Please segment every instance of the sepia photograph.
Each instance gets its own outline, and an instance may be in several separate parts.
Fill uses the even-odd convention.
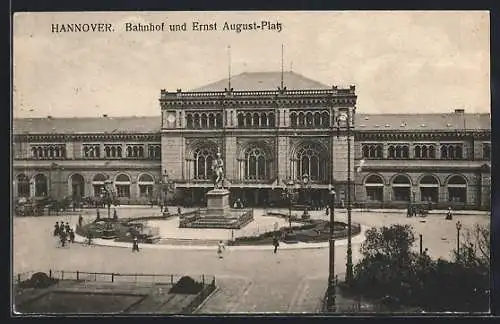
[[[352,11],[142,12],[16,12],[12,21],[11,243],[11,315],[149,315],[308,314],[312,315],[427,314],[490,314],[491,127],[490,76],[490,16],[488,11]]]

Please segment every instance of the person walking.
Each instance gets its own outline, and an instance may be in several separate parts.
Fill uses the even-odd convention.
[[[79,227],[82,227],[83,223],[83,218],[81,214],[80,214],[78,219],[78,223]]]
[[[136,236],[135,236],[133,240],[132,248],[132,252],[139,252],[138,240]]]
[[[66,234],[70,234],[69,233],[71,229],[71,228],[68,222],[66,222],[65,226],[65,230]]]
[[[60,230],[59,224],[57,221],[54,226],[53,236],[59,236]]]
[[[75,238],[75,234],[73,230],[71,228],[69,234],[70,242],[73,243],[74,243]]]
[[[447,214],[445,219],[448,220],[452,220],[452,209],[450,205],[448,208]]]
[[[217,252],[219,259],[222,259],[223,257],[223,252],[225,249],[225,248],[224,244],[222,240],[220,240],[218,244],[217,251]]]
[[[277,250],[279,246],[279,241],[277,237],[275,236],[273,239],[273,243],[274,249],[273,253],[276,254],[277,252]]]

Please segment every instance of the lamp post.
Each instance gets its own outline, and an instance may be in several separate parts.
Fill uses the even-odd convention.
[[[336,312],[336,296],[335,267],[335,249],[334,226],[334,220],[335,198],[336,193],[329,184],[329,189],[330,199],[329,203],[330,207],[330,227],[329,250],[329,276],[328,283],[327,304],[327,308],[328,312]]]
[[[107,204],[108,215],[108,219],[111,218],[110,209],[112,197],[111,196],[111,189],[113,182],[113,181],[108,178],[108,179],[105,180],[105,185],[103,195],[104,193],[104,200],[105,204]]]
[[[346,282],[348,283],[352,281],[353,275],[352,247],[352,217],[351,194],[351,143],[350,134],[351,124],[350,117],[351,119],[350,113],[343,113],[339,115],[337,122],[337,137],[339,136],[340,128],[339,122],[342,122],[346,126],[347,136],[347,202],[347,215],[348,219],[347,248],[346,276]]]
[[[459,260],[460,254],[459,255],[460,247],[460,231],[462,227],[462,224],[459,220],[456,224],[457,234],[457,247],[456,251],[457,261]]]
[[[291,231],[292,225],[292,205],[295,193],[294,194],[294,190],[295,182],[291,179],[285,183],[286,187],[284,189],[283,194],[288,201],[289,207],[289,214],[288,218],[289,222],[289,227]]]

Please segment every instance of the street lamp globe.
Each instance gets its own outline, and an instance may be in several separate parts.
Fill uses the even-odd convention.
[[[456,229],[459,230],[462,228],[462,224],[459,220],[456,224]]]

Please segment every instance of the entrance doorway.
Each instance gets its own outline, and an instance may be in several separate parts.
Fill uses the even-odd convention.
[[[72,197],[75,199],[81,198],[84,196],[85,192],[85,182],[84,177],[80,174],[73,174],[71,177],[71,181]]]

